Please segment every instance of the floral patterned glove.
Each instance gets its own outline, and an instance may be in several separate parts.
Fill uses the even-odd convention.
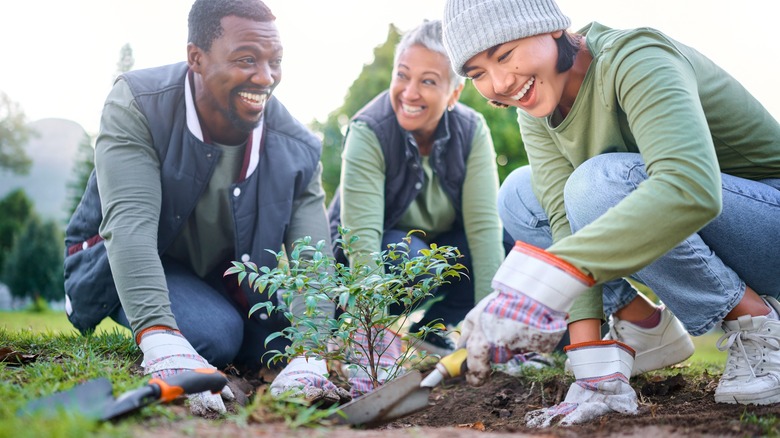
[[[349,402],[352,398],[348,391],[333,384],[327,377],[329,375],[326,362],[320,359],[297,357],[291,360],[288,364],[274,380],[270,387],[271,394],[278,397],[284,394],[288,394],[294,397],[302,397],[310,403],[322,402],[323,406],[328,406]]]
[[[201,356],[197,352],[178,330],[166,327],[151,327],[141,332],[139,346],[144,354],[142,365],[145,374],[150,374],[155,378],[164,379],[187,370],[201,368],[214,368]],[[227,413],[223,398],[230,401],[236,398],[228,386],[225,386],[220,394],[214,394],[208,391],[200,393],[188,395],[190,410],[194,415],[205,416],[212,412],[223,414]]]
[[[566,330],[566,313],[575,299],[594,284],[593,280],[568,263],[543,250],[518,241],[510,254],[502,264],[493,279],[494,292],[483,299],[467,315],[463,324],[460,346],[468,349],[468,369],[466,376],[469,383],[477,386],[485,383],[491,372],[491,363],[507,362],[515,353],[532,351],[544,353],[553,351]]]

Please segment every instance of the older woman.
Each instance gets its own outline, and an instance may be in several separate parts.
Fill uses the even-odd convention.
[[[360,239],[352,247],[349,261],[366,260],[372,252],[381,251],[389,243],[397,243],[411,230],[422,230],[426,234],[412,237],[411,248],[412,254],[432,243],[457,246],[465,257],[461,261],[469,270],[467,277],[439,287],[435,295],[443,298],[432,305],[412,330],[435,320],[451,327],[457,325],[477,301],[491,292],[490,281],[505,256],[496,199],[499,184],[494,150],[489,130],[482,115],[457,102],[464,83],[452,70],[442,42],[442,26],[440,21],[425,21],[422,25],[406,33],[397,46],[390,88],[363,107],[350,122],[344,145],[340,190],[330,208],[332,224],[341,223]],[[443,337],[428,334],[423,347],[431,353],[445,354],[454,348],[450,340]]]

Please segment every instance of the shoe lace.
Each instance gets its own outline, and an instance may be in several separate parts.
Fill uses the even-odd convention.
[[[616,326],[619,321],[614,315],[610,315],[608,322],[608,326],[609,330],[607,334],[603,338],[603,340],[614,340],[623,342],[617,331]]]
[[[771,329],[764,330],[766,332],[750,330],[727,330],[717,341],[716,346],[720,351],[729,351],[724,377],[734,377],[745,376],[749,374],[754,378],[757,377],[756,372],[756,368],[762,363],[764,354],[762,347],[771,350],[776,351],[780,350],[780,338],[778,335],[771,333]]]

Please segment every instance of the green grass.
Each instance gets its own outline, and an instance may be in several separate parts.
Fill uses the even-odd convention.
[[[743,411],[740,422],[744,424],[757,426],[762,432],[762,436],[772,437],[776,437],[780,435],[778,432],[780,429],[780,418],[770,415],[759,416],[755,414]]]
[[[132,437],[136,428],[157,428],[168,429],[171,423],[193,419],[188,410],[174,410],[162,405],[150,405],[116,422],[100,422],[85,418],[73,412],[42,413],[31,415],[20,413],[30,401],[72,388],[77,385],[99,377],[105,377],[111,382],[114,397],[147,384],[149,377],[140,375],[134,364],[140,360],[141,352],[135,344],[129,330],[110,321],[104,321],[91,336],[82,336],[71,325],[63,313],[57,312],[0,312],[0,438],[53,437]],[[280,401],[266,394],[256,397],[253,403],[220,421],[230,421],[242,424],[262,405],[264,417],[273,417],[293,428],[320,425],[328,415],[335,413],[335,409],[323,410],[302,405],[302,400]]]
[[[72,327],[63,312],[0,312],[0,350],[11,350],[27,356],[21,364],[0,362],[0,438],[35,437],[132,436],[134,428],[168,427],[173,423],[191,418],[188,412],[159,405],[149,406],[118,422],[96,422],[70,414],[60,414],[52,417],[38,416],[32,418],[16,415],[29,401],[63,390],[97,377],[107,377],[112,383],[115,396],[145,384],[149,378],[137,374],[133,365],[141,356],[131,337],[130,331],[110,321],[104,321],[92,336],[82,336]],[[272,409],[271,415],[282,416],[290,427],[313,425],[322,419],[322,412],[295,405],[273,406],[274,401],[260,395],[247,407],[221,421],[244,423],[251,416],[257,415],[258,409]],[[726,353],[718,351],[715,346],[719,333],[715,332],[693,339],[697,350],[682,368],[662,371],[690,373],[694,376],[701,375],[704,368],[713,373],[719,373],[725,363]],[[771,419],[746,416],[743,420],[746,424],[759,422],[773,428],[778,421],[773,415]],[[535,379],[546,379],[551,376],[539,375]],[[546,372],[560,372],[561,366]]]
[[[691,337],[695,346],[695,351],[689,362],[714,364],[720,366],[721,368],[725,365],[727,354],[725,351],[721,351],[717,349],[716,344],[723,332],[717,331],[717,330],[698,337]]]
[[[17,311],[0,311],[0,329],[4,329],[10,332],[23,331],[30,331],[34,333],[45,333],[50,332],[68,334],[68,333],[77,334],[78,332],[68,320],[64,312],[60,312],[48,310],[41,312]],[[111,332],[115,330],[124,331],[130,336],[130,331],[122,326],[109,319],[105,319],[96,329],[96,333]]]
[[[24,416],[16,414],[30,401],[60,391],[69,389],[78,384],[97,377],[106,377],[112,382],[115,394],[143,385],[143,379],[130,373],[131,364],[139,358],[139,352],[127,330],[97,333],[90,337],[76,336],[70,330],[66,333],[56,333],[49,326],[37,332],[28,328],[15,331],[0,328],[0,347],[7,353],[11,351],[22,355],[20,360],[8,360],[0,363],[0,416],[0,437],[34,437],[121,436],[130,436],[126,426],[95,422],[73,414]]]

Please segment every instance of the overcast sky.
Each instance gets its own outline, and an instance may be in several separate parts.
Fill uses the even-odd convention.
[[[92,134],[97,133],[102,103],[110,88],[121,47],[128,42],[133,49],[136,69],[185,60],[187,36],[186,19],[192,0],[39,0],[4,2],[0,14],[0,89],[21,105],[29,120],[56,117],[74,120]],[[371,62],[373,48],[385,41],[389,23],[394,23],[404,32],[425,19],[441,18],[444,0],[267,0],[277,19],[285,51],[283,78],[276,94],[300,121],[324,120],[329,112],[340,106],[348,87],[366,63]],[[780,119],[780,87],[776,83],[780,68],[776,8],[772,0],[743,0],[739,2],[716,0],[559,0],[560,7],[572,20],[572,30],[595,20],[612,27],[652,26],[708,55],[743,83],[776,117]]]

